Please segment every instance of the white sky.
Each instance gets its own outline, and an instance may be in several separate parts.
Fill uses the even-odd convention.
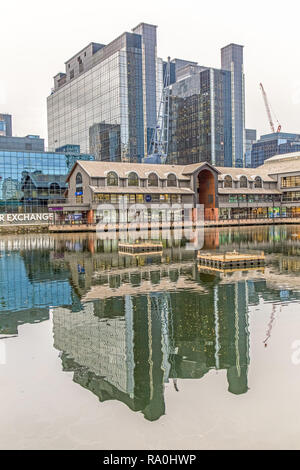
[[[0,112],[8,112],[14,116],[14,134],[20,136],[31,133],[47,137],[46,98],[53,84],[52,78],[58,71],[64,71],[64,62],[92,41],[107,44],[125,31],[129,31],[141,21],[158,25],[158,55],[164,59],[168,56],[197,61],[202,65],[220,67],[220,48],[232,42],[244,45],[244,57],[246,80],[246,127],[257,129],[260,134],[269,132],[268,122],[258,82],[264,83],[271,105],[282,125],[282,131],[300,132],[300,19],[300,3],[292,0],[281,1],[253,0],[247,3],[235,0],[213,0],[204,2],[200,0],[52,0],[2,0],[0,8],[0,25],[1,31],[0,54],[1,59],[0,76]]]

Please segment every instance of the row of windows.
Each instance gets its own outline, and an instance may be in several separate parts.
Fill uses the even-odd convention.
[[[119,178],[116,172],[111,171],[107,175],[106,182],[107,180],[107,186],[119,186]],[[128,176],[128,186],[133,187],[139,187],[139,178],[136,172],[131,172]],[[148,177],[148,187],[158,187],[159,183],[159,179],[156,173],[151,173]],[[177,178],[175,174],[170,174],[167,178],[167,187],[177,187]],[[82,184],[82,177],[81,173],[77,173],[76,178],[76,185]]]
[[[223,203],[252,203],[263,202],[280,201],[280,195],[265,194],[261,195],[254,195],[248,194],[250,195],[235,195],[223,196],[220,198],[220,202]]]
[[[181,203],[181,196],[176,194],[168,195],[170,194],[154,194],[150,195],[138,194],[95,194],[93,198],[93,202],[100,204],[110,203],[115,204],[120,202],[124,202],[124,199],[131,204],[148,202],[147,203],[155,202],[170,203]]]
[[[283,201],[300,201],[300,191],[290,191],[292,192],[284,193],[283,196]]]
[[[230,175],[226,175],[224,179],[224,188],[232,188],[233,186],[233,179]],[[249,185],[248,179],[246,176],[242,175],[239,180],[240,184],[239,187],[242,188],[248,188],[248,183]],[[262,188],[263,186],[263,182],[261,177],[257,176],[254,181],[254,188]]]
[[[283,188],[292,187],[300,187],[300,175],[298,176],[290,176],[281,178],[281,185]]]

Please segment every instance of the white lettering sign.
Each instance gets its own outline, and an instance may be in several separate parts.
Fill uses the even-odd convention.
[[[0,214],[0,225],[11,224],[23,225],[41,223],[49,223],[53,221],[54,217],[52,213],[35,213],[29,214],[21,213],[17,214],[13,213],[11,214]]]

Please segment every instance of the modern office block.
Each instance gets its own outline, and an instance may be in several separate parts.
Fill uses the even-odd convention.
[[[156,123],[156,106],[158,93],[157,80],[162,81],[162,66],[160,67],[161,77],[158,77],[156,49],[156,26],[141,23],[130,33],[125,33],[107,45],[92,43],[66,62],[66,72],[54,76],[54,88],[47,100],[48,118],[48,133],[49,147],[54,149],[70,144],[80,146],[82,152],[94,152],[98,160],[140,162],[147,151],[149,140]]]
[[[132,30],[132,32],[141,36],[142,40],[142,49],[143,59],[142,63],[143,83],[143,100],[144,122],[144,142],[145,146],[144,151],[144,155],[147,155],[150,143],[150,141],[156,126],[157,114],[156,104],[157,100],[157,77],[156,73],[157,63],[157,26],[151,25],[152,24],[141,23]]]
[[[232,110],[232,163],[234,167],[243,167],[244,163],[245,145],[244,146],[245,130],[245,92],[244,79],[243,56],[243,46],[235,44],[230,44],[221,49],[221,68],[231,72],[231,88]]]
[[[218,166],[232,166],[232,131],[231,108],[231,76],[230,72],[216,69],[208,68],[192,64],[188,64],[177,71],[181,79],[171,86],[170,113],[170,127],[169,162],[179,164],[189,164],[205,161]]]
[[[37,135],[28,135],[24,137],[0,136],[0,150],[17,151],[31,151],[44,152],[44,139],[42,139]]]
[[[300,150],[300,134],[296,134],[279,132],[280,133],[274,133],[261,136],[259,140],[253,144],[251,152],[251,166],[255,168],[264,164],[264,161],[276,155],[296,152]]]
[[[257,138],[257,131],[253,129],[246,129],[245,132],[245,167],[248,168],[252,167],[251,163],[251,157],[252,147],[255,142],[256,142]]]

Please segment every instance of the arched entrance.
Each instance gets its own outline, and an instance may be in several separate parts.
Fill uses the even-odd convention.
[[[213,172],[207,169],[204,169],[198,173],[197,180],[198,199],[198,203],[204,205],[204,212],[205,220],[218,220],[217,197],[216,191],[217,191],[216,175],[213,174]]]

